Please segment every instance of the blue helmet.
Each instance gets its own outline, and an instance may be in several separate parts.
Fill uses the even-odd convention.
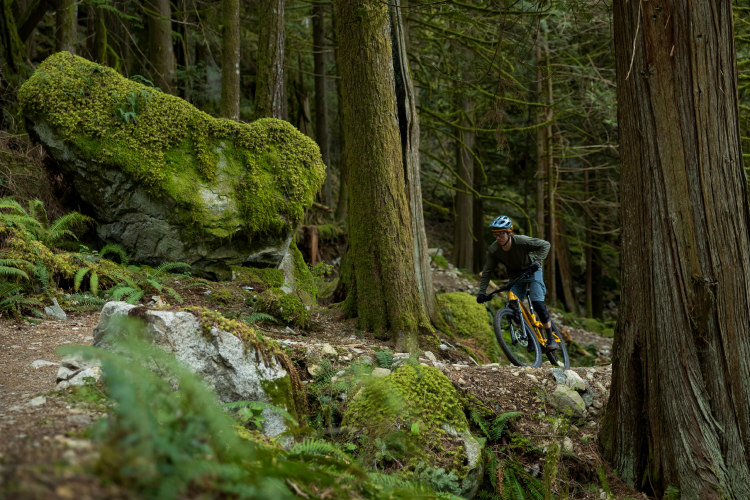
[[[493,220],[489,227],[493,231],[512,231],[513,227],[513,224],[510,218],[506,216],[499,216]]]

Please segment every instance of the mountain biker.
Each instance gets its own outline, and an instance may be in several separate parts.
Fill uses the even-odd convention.
[[[543,281],[542,265],[550,250],[551,245],[548,241],[521,235],[513,235],[513,224],[510,218],[506,216],[499,216],[493,220],[489,227],[492,231],[496,242],[491,244],[487,252],[486,261],[481,276],[479,291],[476,299],[478,303],[488,302],[492,298],[485,294],[491,275],[497,268],[500,263],[504,264],[511,278],[517,276],[524,270],[532,266],[538,267],[533,275],[517,284],[511,289],[522,301],[525,297],[526,284],[529,284],[529,293],[532,305],[539,319],[543,323],[548,341],[545,349],[550,352],[559,348],[551,332],[551,318],[544,302],[546,287]],[[513,300],[510,304],[520,319],[520,312],[518,300]]]

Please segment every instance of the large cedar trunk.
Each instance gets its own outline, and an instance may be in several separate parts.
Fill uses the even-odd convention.
[[[605,455],[628,483],[662,495],[669,484],[679,488],[681,498],[750,498],[750,341],[750,245],[747,183],[741,161],[731,1],[719,0],[715,2],[621,1],[613,3],[622,176],[622,300],[615,340],[612,386],[600,436]]]
[[[415,272],[413,222],[407,197],[397,110],[388,5],[377,0],[339,0],[335,2],[339,48],[344,139],[350,177],[357,180],[349,183],[349,198],[348,223],[350,240],[349,261],[351,268],[347,301],[356,303],[356,312],[360,327],[370,329],[381,335],[389,333],[399,347],[411,351],[417,350],[418,330],[429,327],[429,321],[423,306]]]
[[[329,148],[328,129],[328,106],[327,91],[328,85],[326,72],[327,70],[324,33],[325,27],[325,9],[323,5],[317,2],[312,5],[313,33],[315,104],[315,136],[317,144],[320,148],[323,161],[327,168],[327,174],[323,190],[323,203],[329,207],[334,207],[332,187],[332,180]]]
[[[222,0],[222,15],[223,19],[222,36],[222,75],[220,108],[222,117],[239,121],[240,82],[240,0]]]
[[[284,60],[285,41],[284,18],[284,0],[260,0],[259,5],[259,42],[257,62],[258,68],[256,79],[255,110],[256,118],[267,117],[286,119],[287,113]]]

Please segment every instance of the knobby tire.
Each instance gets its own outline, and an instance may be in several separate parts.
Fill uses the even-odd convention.
[[[540,367],[542,360],[542,355],[541,348],[536,338],[526,323],[522,320],[520,324],[513,319],[513,310],[507,307],[497,312],[494,319],[493,325],[496,337],[501,348],[511,363],[517,366],[523,366]],[[515,338],[516,342],[512,342]]]

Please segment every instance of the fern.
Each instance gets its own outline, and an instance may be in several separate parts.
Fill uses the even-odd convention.
[[[106,255],[113,254],[118,256],[121,264],[127,265],[129,261],[129,258],[125,250],[119,245],[110,243],[101,248],[99,255],[104,258]]]
[[[274,317],[266,313],[259,312],[255,312],[250,315],[242,317],[242,321],[246,323],[251,324],[263,321],[264,322],[268,322],[275,323],[278,321]]]
[[[347,464],[354,462],[353,457],[334,444],[324,441],[310,438],[306,438],[302,441],[294,444],[289,450],[289,454],[304,457],[315,456],[328,456],[333,457]]]
[[[18,267],[26,267],[27,269],[32,267],[31,263],[23,259],[0,259],[0,277],[13,277],[28,280],[29,278],[28,274],[23,270]]]
[[[92,306],[99,307],[103,306],[107,302],[103,299],[92,295],[87,293],[77,293],[70,296],[70,300],[84,306]]]
[[[507,412],[502,414],[493,420],[490,432],[488,436],[491,440],[496,441],[500,440],[504,432],[506,427],[509,422],[522,416],[522,412],[515,411],[513,412]]]
[[[261,411],[266,410],[276,413],[285,418],[285,420],[295,427],[299,425],[296,419],[286,410],[272,404],[259,401],[239,401],[235,402],[227,403],[222,406],[228,409],[248,409],[254,412],[260,413]]]
[[[80,268],[76,273],[74,277],[74,291],[78,292],[85,276],[91,269],[89,266],[84,268]]]
[[[43,261],[40,260],[36,262],[33,270],[33,274],[39,282],[44,293],[48,293],[50,286],[50,273]]]
[[[54,246],[59,244],[65,236],[69,236],[74,239],[78,239],[72,231],[73,228],[80,228],[95,221],[92,218],[81,214],[78,212],[70,212],[55,220],[44,232],[44,236],[41,240],[48,246]]]

